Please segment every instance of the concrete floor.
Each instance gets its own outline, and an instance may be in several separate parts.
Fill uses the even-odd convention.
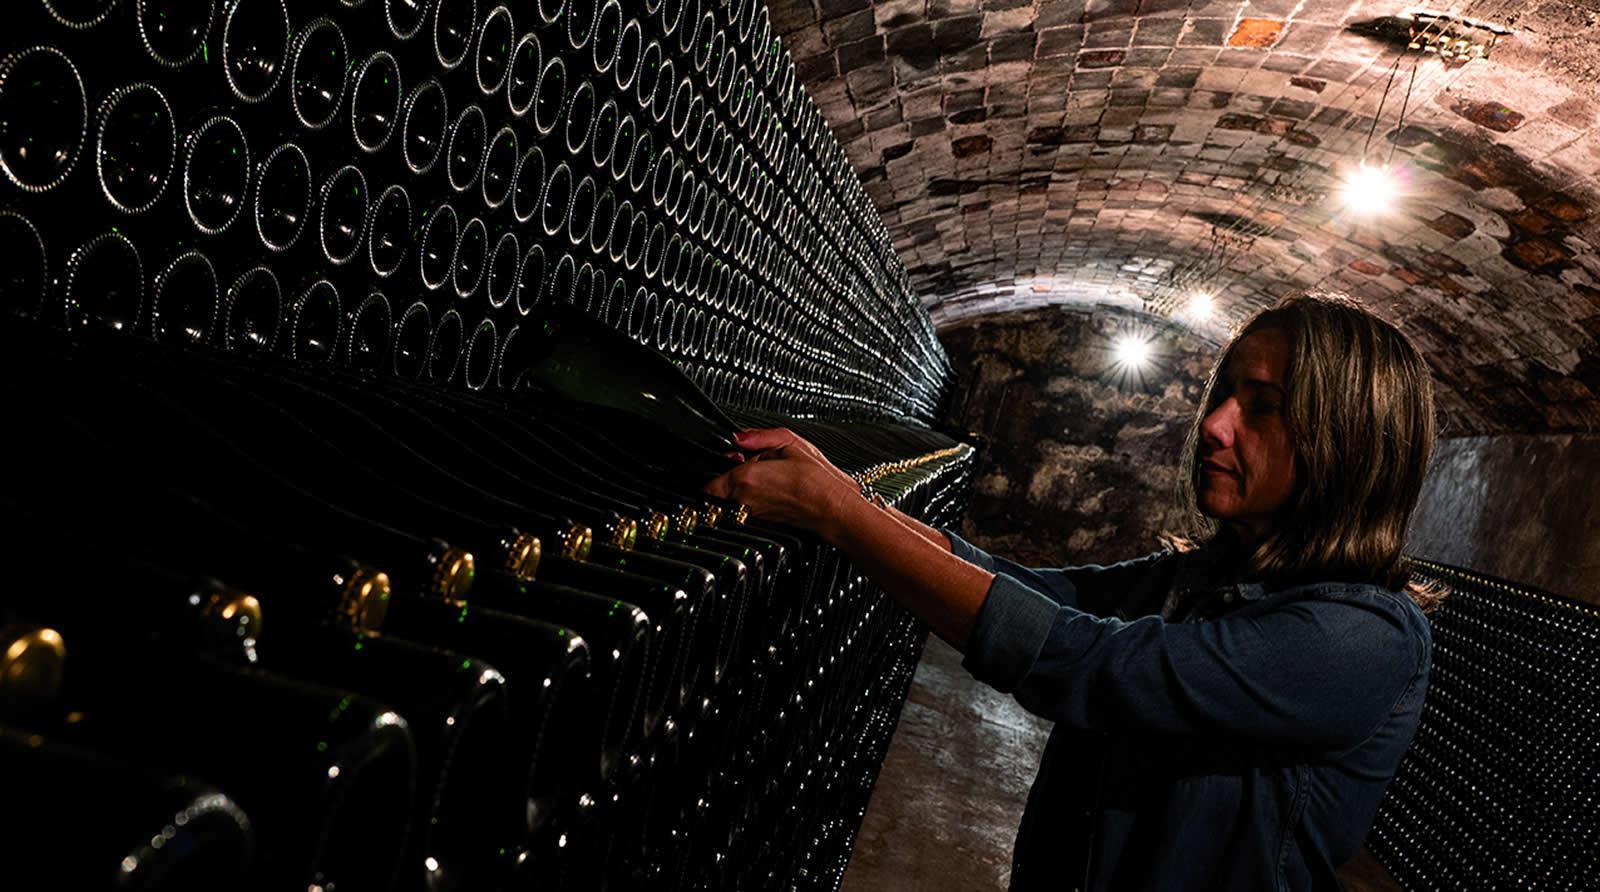
[[[1048,735],[1049,724],[1026,712],[1011,698],[977,682],[960,665],[961,655],[942,641],[930,636],[859,834],[842,886],[843,892],[982,892],[1007,889],[1015,832]],[[1399,892],[1401,888],[1365,847],[1338,874],[1344,892]]]
[[[1009,883],[1011,853],[1017,826],[1048,734],[1049,724],[1027,713],[1011,698],[977,682],[960,666],[961,654],[931,635],[856,842],[842,892],[920,892],[924,890],[1005,890]]]

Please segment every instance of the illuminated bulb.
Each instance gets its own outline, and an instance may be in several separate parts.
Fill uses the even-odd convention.
[[[1188,313],[1195,321],[1204,321],[1210,318],[1214,309],[1214,299],[1210,294],[1203,292],[1197,292],[1190,299],[1188,306]]]
[[[1364,215],[1374,215],[1388,210],[1398,193],[1397,184],[1387,166],[1370,166],[1364,160],[1356,170],[1346,177],[1341,193],[1344,207]]]
[[[439,868],[439,863],[436,858],[429,856],[425,858],[425,867],[430,872],[438,872]]]
[[[1135,335],[1125,335],[1119,339],[1116,349],[1117,362],[1129,367],[1136,367],[1141,366],[1148,360],[1150,353],[1150,345],[1148,341]]]

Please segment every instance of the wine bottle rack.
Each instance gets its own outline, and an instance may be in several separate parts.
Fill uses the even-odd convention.
[[[1380,809],[1368,844],[1376,857],[1407,889],[1585,889],[1600,871],[1600,830],[1593,819],[1599,790],[1593,753],[1600,736],[1600,699],[1589,682],[1600,669],[1600,610],[1589,604],[1447,565],[1415,560],[1417,576],[1445,586],[1450,592],[1432,617],[1434,666],[1418,732]]]
[[[757,0],[25,0],[7,9],[0,51],[0,319],[6,391],[38,424],[21,477],[0,486],[0,505],[22,520],[17,543],[38,558],[0,600],[6,667],[0,692],[0,771],[66,821],[89,778],[117,777],[118,803],[72,833],[0,838],[0,853],[19,881],[91,890],[137,879],[152,888],[369,889],[837,889],[926,631],[823,543],[707,500],[652,443],[526,385],[527,351],[545,307],[569,304],[668,359],[741,425],[794,427],[901,509],[937,525],[957,522],[971,486],[973,450],[931,431],[953,373],[885,230]]]

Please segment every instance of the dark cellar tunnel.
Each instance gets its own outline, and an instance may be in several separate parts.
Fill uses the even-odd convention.
[[[0,835],[6,889],[512,892],[516,890],[1587,889],[1600,870],[1600,0],[1399,2],[1251,0],[19,0],[0,15],[0,324],[14,466],[0,490],[15,572],[0,590],[0,783],[15,818]]]

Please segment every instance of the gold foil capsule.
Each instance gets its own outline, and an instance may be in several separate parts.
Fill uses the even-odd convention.
[[[374,631],[381,629],[392,592],[391,582],[386,573],[366,567],[359,567],[352,573],[342,589],[338,613],[341,619],[352,628],[359,630]],[[469,562],[472,556],[466,555]]]
[[[435,568],[432,590],[434,594],[453,599],[464,599],[471,587],[475,573],[475,557],[468,551],[452,546],[434,557]]]
[[[591,551],[593,540],[593,532],[589,527],[578,523],[574,523],[562,532],[562,539],[561,556],[568,559],[582,561],[587,559]]]
[[[652,511],[646,523],[645,532],[649,539],[662,540],[670,529],[670,520],[665,513],[658,511]]]
[[[45,627],[14,627],[0,631],[0,704],[27,707],[51,701],[59,695],[62,682],[66,649],[62,636],[53,629]]]
[[[201,595],[204,599],[203,614],[236,623],[248,637],[260,639],[263,620],[263,609],[260,601],[252,595],[224,588]]]
[[[633,549],[637,543],[639,528],[638,522],[630,518],[623,517],[618,520],[612,531],[612,544],[623,549]]]
[[[530,533],[519,532],[506,543],[507,564],[506,569],[515,576],[522,579],[530,580],[536,577],[542,554],[542,543],[538,537]]]

